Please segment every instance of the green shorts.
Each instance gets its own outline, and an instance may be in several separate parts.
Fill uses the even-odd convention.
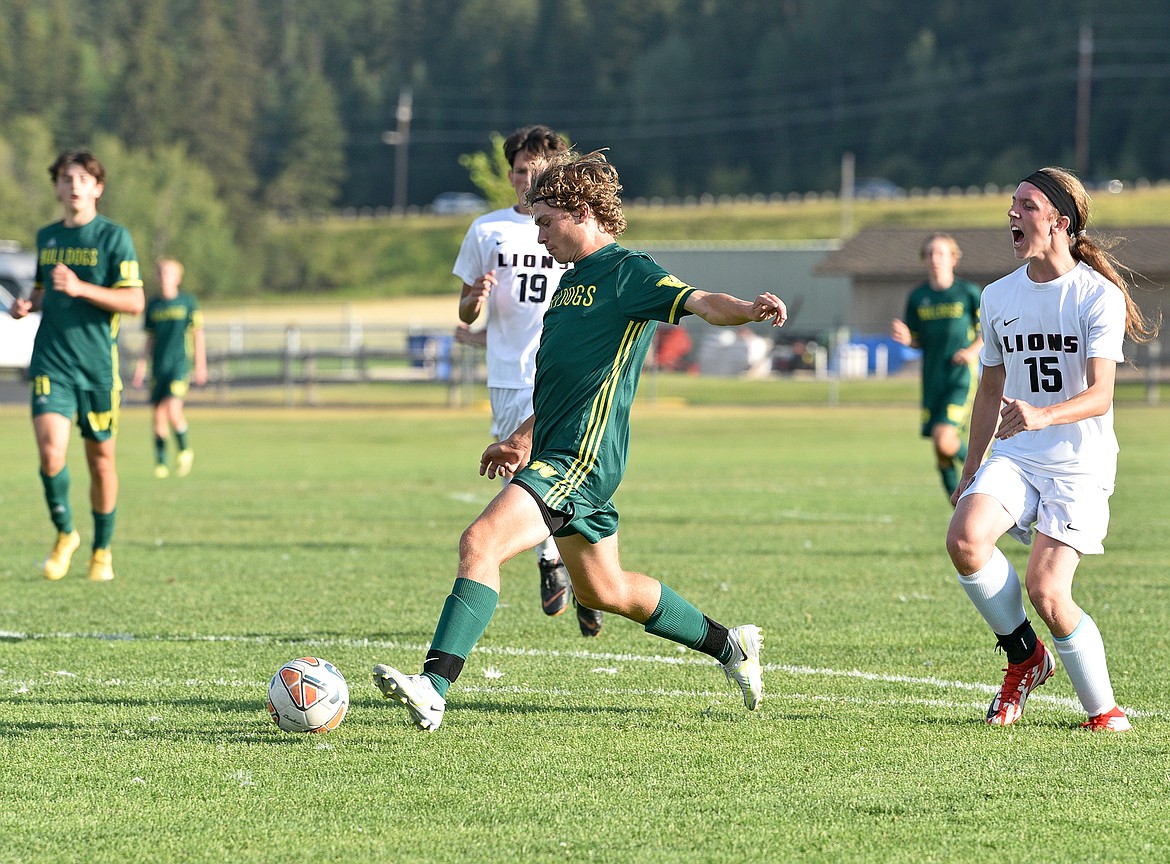
[[[561,537],[578,534],[593,544],[616,533],[618,528],[618,512],[611,499],[600,507],[574,490],[565,497],[563,489],[555,493],[558,504],[556,509],[550,507],[546,502],[562,478],[562,473],[546,461],[533,460],[513,478],[512,482],[532,495],[540,507],[551,534],[555,537]]]
[[[930,379],[924,379],[921,403],[921,436],[931,438],[934,426],[949,425],[964,431],[968,425],[978,385],[978,375],[966,367],[955,366],[944,376],[935,376]]]
[[[152,405],[157,405],[167,398],[184,399],[189,389],[189,381],[185,376],[180,378],[172,377],[165,377],[152,379],[150,400]]]
[[[941,424],[950,425],[962,430],[966,427],[969,420],[972,407],[971,403],[944,402],[929,406],[923,406],[921,414],[922,418],[921,436],[927,438],[932,437],[934,427]]]
[[[82,390],[69,381],[51,380],[47,374],[33,378],[31,390],[31,407],[33,416],[52,413],[59,414],[76,421],[83,438],[100,442],[116,437],[120,404],[120,390]]]

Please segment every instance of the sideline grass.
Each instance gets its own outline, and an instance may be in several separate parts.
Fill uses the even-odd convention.
[[[501,608],[452,695],[444,725],[434,736],[415,733],[367,681],[372,663],[418,664],[451,581],[457,536],[497,488],[474,473],[488,418],[476,411],[192,409],[196,471],[183,481],[151,479],[149,417],[140,407],[124,412],[120,452],[122,488],[113,584],[89,585],[80,566],[59,584],[36,575],[50,540],[25,410],[0,407],[0,509],[5,515],[0,581],[0,862],[400,861],[653,861],[657,862],[1034,860],[1091,862],[1170,860],[1166,610],[1168,408],[1126,405],[1117,412],[1123,455],[1107,555],[1083,563],[1077,593],[1105,633],[1117,695],[1136,717],[1134,734],[1114,737],[1079,732],[1080,710],[1062,673],[1034,695],[1024,720],[1008,730],[987,729],[980,720],[1002,662],[946,564],[942,540],[949,514],[910,406],[679,408],[661,404],[636,411],[631,469],[619,497],[625,563],[661,578],[720,621],[764,625],[767,697],[760,712],[748,715],[713,663],[610,617],[599,640],[585,641],[570,618],[547,619],[539,612],[534,565],[527,556],[507,565]],[[278,732],[262,708],[265,682],[282,661],[308,652],[326,656],[347,675],[354,699],[346,722],[328,737]],[[76,441],[71,455],[75,506],[84,512],[85,468]],[[1005,542],[1006,553],[1021,566],[1025,548]]]

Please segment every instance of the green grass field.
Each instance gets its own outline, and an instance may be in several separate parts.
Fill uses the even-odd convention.
[[[475,472],[489,422],[484,410],[361,407],[321,410],[195,406],[191,412],[196,471],[187,479],[153,480],[148,415],[140,406],[124,411],[119,451],[122,487],[112,584],[89,584],[80,556],[63,582],[45,583],[37,569],[51,542],[25,408],[0,406],[0,581],[0,862],[562,862],[969,862],[973,861],[1126,862],[1170,860],[1170,721],[1167,554],[1170,409],[1126,401],[1117,409],[1122,458],[1107,554],[1083,562],[1076,593],[1105,634],[1116,692],[1136,724],[1128,736],[1088,735],[1071,687],[1061,672],[1033,696],[1024,719],[1006,731],[981,721],[1004,660],[955,580],[942,545],[949,514],[911,403],[816,405],[776,385],[771,404],[639,404],[630,468],[619,497],[625,565],[658,576],[717,620],[765,627],[766,699],[751,715],[713,662],[610,616],[598,640],[583,640],[572,618],[541,615],[533,560],[525,556],[506,565],[501,607],[451,695],[443,727],[432,736],[414,731],[369,683],[373,663],[418,666],[452,580],[458,535],[498,488]],[[321,737],[277,731],[263,707],[266,682],[281,662],[309,653],[330,659],[347,675],[353,702],[341,729]],[[76,440],[70,456],[79,529],[90,539],[84,460]],[[722,382],[722,402],[754,391],[749,382]],[[1006,540],[1001,546],[1022,571],[1026,549]]]

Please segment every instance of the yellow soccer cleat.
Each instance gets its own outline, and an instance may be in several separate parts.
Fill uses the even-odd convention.
[[[170,473],[169,469],[165,464],[159,463],[153,468],[153,476],[157,479],[165,479],[169,477]]]
[[[65,576],[69,569],[73,555],[80,545],[80,537],[77,531],[67,533],[59,531],[56,543],[43,565],[43,574],[46,579],[53,581],[59,580]]]
[[[176,473],[178,477],[185,477],[189,475],[192,469],[195,454],[190,448],[179,452],[177,456],[176,465]]]
[[[114,574],[112,566],[112,554],[110,549],[94,549],[90,560],[88,578],[93,581],[110,581],[114,579]]]

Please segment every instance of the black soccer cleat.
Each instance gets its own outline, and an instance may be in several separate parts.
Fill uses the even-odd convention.
[[[567,570],[561,560],[549,561],[542,559],[539,563],[541,600],[544,613],[549,616],[557,616],[563,613],[568,605],[571,592],[571,581]]]
[[[601,611],[592,609],[582,605],[574,598],[574,605],[576,609],[578,623],[583,637],[597,637],[602,629],[603,615]]]

